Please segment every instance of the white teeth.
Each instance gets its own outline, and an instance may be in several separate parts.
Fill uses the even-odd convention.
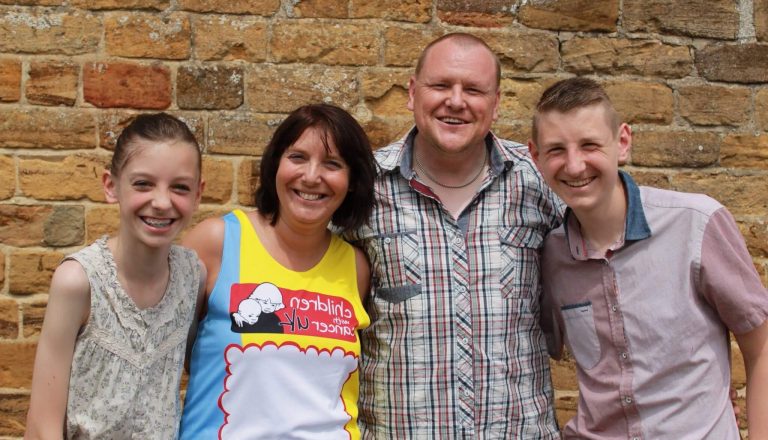
[[[454,124],[463,124],[464,122],[465,121],[456,118],[446,117],[442,118],[440,118],[441,121],[445,123]]]
[[[320,195],[322,194],[312,194],[299,191],[297,191],[297,194],[302,198],[306,200],[313,201],[317,200],[324,196]]]
[[[586,185],[590,183],[593,179],[591,178],[587,178],[585,179],[573,181],[564,181],[565,184],[571,187],[581,187]]]
[[[145,217],[143,217],[143,221],[149,225],[154,227],[158,227],[160,228],[169,226],[173,221],[172,219],[160,219]]]

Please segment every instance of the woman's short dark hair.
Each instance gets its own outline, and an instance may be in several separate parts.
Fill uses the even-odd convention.
[[[123,130],[117,139],[110,165],[110,174],[118,176],[130,158],[137,153],[135,143],[140,139],[155,142],[181,141],[194,147],[197,152],[198,176],[200,176],[202,164],[200,147],[193,133],[184,122],[169,114],[161,112],[154,114],[142,114],[135,117]]]
[[[279,215],[279,203],[275,184],[276,176],[281,157],[286,149],[295,143],[308,128],[317,128],[321,134],[326,150],[330,151],[330,143],[334,145],[350,169],[349,184],[349,191],[340,206],[334,213],[331,220],[334,225],[343,230],[355,229],[367,223],[373,208],[374,198],[373,185],[376,174],[376,164],[368,138],[359,123],[346,111],[334,105],[326,104],[311,104],[297,108],[278,126],[263,154],[260,166],[259,186],[255,194],[255,205],[264,216],[271,216],[271,223],[276,225]]]

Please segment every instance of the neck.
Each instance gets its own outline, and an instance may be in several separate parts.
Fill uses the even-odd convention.
[[[108,241],[108,245],[115,261],[119,273],[127,280],[142,280],[160,278],[166,277],[168,272],[168,258],[170,251],[170,246],[166,246],[159,248],[150,248],[135,240],[124,238],[119,235]]]
[[[254,215],[260,240],[271,256],[288,269],[299,271],[305,271],[315,266],[325,254],[331,241],[331,234],[326,225],[299,225],[289,224],[279,219],[273,227],[270,223],[270,219],[257,212]]]
[[[488,161],[488,152],[484,145],[478,149],[474,149],[468,153],[464,151],[454,155],[450,155],[422,146],[414,145],[413,154],[413,167],[419,177],[426,181],[448,190],[465,188],[482,181],[482,177]]]
[[[614,191],[607,207],[580,212],[572,211],[579,221],[582,235],[591,249],[601,255],[605,255],[609,248],[621,238],[625,231],[625,227],[627,211],[627,203],[626,196],[623,189],[623,185],[619,181],[618,186]]]

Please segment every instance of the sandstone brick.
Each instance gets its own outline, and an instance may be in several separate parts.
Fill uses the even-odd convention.
[[[698,125],[722,125],[739,126],[749,120],[751,91],[745,88],[727,87],[702,85],[682,87],[678,89],[679,97],[680,115],[692,123]]]
[[[53,205],[0,205],[0,242],[6,245],[18,247],[40,246],[44,244],[44,226],[48,218],[50,218],[54,210]]]
[[[514,8],[510,7],[509,3],[502,0],[494,0],[478,2],[476,1],[452,0],[439,0],[437,3],[438,18],[442,21],[451,25],[484,28],[490,28],[499,27],[511,24],[514,19]]]
[[[0,148],[34,148],[73,149],[96,148],[96,124],[94,116],[89,112],[62,108],[62,109],[9,108],[0,110]]]
[[[322,23],[300,22],[292,22],[284,21],[273,25],[270,50],[275,61],[282,63],[302,62],[335,65],[371,65],[376,64],[379,52],[377,30],[368,24],[339,24],[331,26]]]
[[[620,74],[650,76],[659,76],[667,78],[681,78],[689,74],[693,67],[693,59],[687,46],[679,46],[646,39],[638,40],[626,39],[577,37],[567,41],[562,44],[563,65],[566,70],[579,74],[600,73],[614,75]]]
[[[358,84],[356,70],[344,68],[316,66],[286,66],[260,65],[252,68],[247,74],[247,101],[252,111],[270,113],[287,113],[302,105],[312,102],[320,102],[333,103],[344,108],[351,108],[358,100]]]
[[[203,194],[202,203],[228,203],[232,196],[234,177],[234,169],[231,160],[222,160],[209,157],[205,157],[203,161],[203,174],[206,184]]]
[[[198,18],[193,21],[194,33],[194,51],[196,59],[205,60],[240,60],[252,62],[262,62],[266,60],[268,44],[267,26],[266,22],[250,17],[217,16],[213,17],[206,16]]]
[[[747,43],[738,45],[724,44],[712,44],[696,51],[695,63],[700,75],[711,81],[720,81],[742,83],[768,82],[768,69],[764,69],[768,62],[768,44]]]
[[[0,285],[4,285],[3,284],[5,280],[5,254],[1,252],[0,253]]]
[[[629,171],[633,178],[639,185],[650,186],[665,189],[672,189],[671,181],[669,176],[663,172],[656,171],[636,170]]]
[[[245,14],[265,16],[271,16],[279,10],[280,4],[280,0],[180,0],[177,2],[179,9],[197,12],[205,12],[227,14]]]
[[[511,119],[524,121],[529,123],[542,92],[548,87],[558,80],[558,78],[538,78],[533,80],[502,79],[501,84],[501,100],[499,114],[499,118],[503,120],[507,120]]]
[[[260,171],[260,160],[248,158],[243,160],[240,164],[237,177],[238,187],[238,198],[237,202],[241,205],[246,206],[255,206],[255,201],[254,197],[256,190],[258,187]]]
[[[170,72],[168,68],[160,65],[145,65],[122,63],[93,63],[83,67],[83,92],[85,101],[102,108],[113,107],[127,107],[141,109],[165,109],[171,104],[171,87]]]
[[[0,0],[0,5],[28,6],[57,6],[62,5],[64,0]]]
[[[535,31],[504,31],[480,31],[475,34],[485,40],[498,56],[501,63],[503,72],[554,72],[560,64],[559,43],[555,35],[549,32]]]
[[[170,0],[70,0],[69,2],[71,5],[81,9],[96,10],[104,10],[119,9],[123,10],[128,9],[153,9],[159,11],[167,9],[170,5]]]
[[[519,22],[528,27],[561,31],[593,31],[616,32],[617,24],[619,9],[619,0],[613,0],[597,2],[589,0],[564,0],[553,2],[540,0],[523,3],[518,15]]]
[[[118,137],[122,131],[139,113],[128,110],[111,110],[98,113],[99,122],[99,145],[103,148],[113,151]],[[204,147],[205,134],[204,127],[204,116],[198,113],[182,112],[168,112],[186,123],[195,136],[202,149]]]
[[[110,55],[137,58],[154,58],[178,60],[189,58],[191,50],[191,27],[187,15],[180,13],[175,13],[165,16],[155,14],[131,12],[133,13],[120,13],[107,15],[105,19],[105,42],[107,51]]]
[[[746,373],[742,354],[737,343],[731,343],[731,383],[736,388],[740,388],[746,386]]]
[[[0,393],[0,412],[3,416],[0,420],[0,436],[19,437],[23,436],[25,428],[26,418],[26,414],[28,410],[29,394],[7,393]]]
[[[738,222],[740,230],[743,235],[749,251],[753,257],[768,258],[768,224],[766,224],[765,220],[755,220],[753,221],[740,221]]]
[[[3,388],[16,388],[29,389],[31,384],[31,379],[36,347],[34,343],[10,341],[0,341],[0,359],[12,359],[14,362],[6,362],[0,363],[0,382]]]
[[[101,181],[101,177],[109,158],[103,155],[98,156],[93,155],[76,154],[64,157],[60,156],[26,157],[19,160],[19,177],[20,188],[24,195],[40,200],[66,200],[86,198],[93,201],[104,201],[104,196]]]
[[[384,64],[388,66],[411,66],[415,67],[418,57],[425,46],[434,39],[443,34],[430,28],[404,26],[395,24],[387,27],[384,31]]]
[[[16,187],[16,173],[14,159],[6,156],[0,156],[0,200],[7,199],[14,195]]]
[[[381,0],[377,1],[361,0],[350,0],[350,9],[352,18],[380,18],[388,20],[422,23],[427,23],[431,18],[432,0]]]
[[[638,123],[671,124],[674,113],[674,98],[672,90],[664,84],[652,82],[630,81],[617,81],[604,84],[605,89],[612,101],[616,109],[622,116],[624,121],[628,123]]]
[[[526,143],[531,137],[531,120],[510,120],[503,118],[495,122],[492,127],[493,132],[498,136],[504,139],[507,139],[521,143]]]
[[[576,365],[574,358],[565,350],[563,358],[559,360],[550,359],[550,369],[554,388],[560,391],[578,391],[578,381],[575,373]]]
[[[98,17],[88,13],[86,14],[78,12],[58,13],[47,10],[37,13],[29,13],[24,10],[8,11],[0,16],[0,52],[20,53],[77,55],[97,52],[101,33],[101,23]]]
[[[753,0],[754,14],[754,22],[757,39],[763,42],[768,42],[768,0]]]
[[[210,153],[247,155],[252,156],[260,156],[268,143],[276,126],[282,121],[283,117],[275,115],[271,116],[254,114],[236,113],[238,114],[223,115],[210,121],[208,151]]]
[[[215,66],[191,66],[180,67],[177,76],[177,104],[181,109],[235,109],[243,103],[243,70],[239,67]]]
[[[623,23],[627,30],[634,32],[650,32],[698,37],[733,39],[737,36],[739,25],[738,0],[683,0],[672,2],[665,0],[623,0]]]
[[[757,91],[755,101],[755,121],[758,128],[764,131],[768,131],[768,89],[764,88]]]
[[[576,410],[578,403],[578,395],[571,393],[561,393],[555,392],[555,407],[558,424],[561,428],[564,427],[567,422],[576,415]]]
[[[408,83],[410,76],[410,72],[399,70],[395,71],[388,69],[375,69],[371,70],[367,70],[361,73],[361,83],[360,90],[367,107],[372,111],[374,115],[381,117],[398,116],[410,116],[411,112],[407,109],[408,93]]]
[[[717,163],[721,142],[720,137],[717,133],[705,132],[677,131],[638,131],[633,134],[633,143],[631,157],[631,164],[639,166],[672,167],[704,167]]]
[[[9,266],[9,293],[22,295],[48,292],[51,278],[54,271],[61,261],[65,254],[58,252],[47,252],[20,250],[16,250],[10,256],[8,264]]]
[[[371,119],[361,124],[369,138],[372,148],[377,149],[385,146],[394,141],[399,139],[404,136],[409,129],[413,126],[413,116],[403,116],[385,117],[373,116]]]
[[[84,236],[84,208],[81,206],[55,206],[52,213],[45,221],[43,226],[44,242],[48,247],[62,247],[83,244]]]
[[[39,336],[41,330],[47,302],[43,301],[34,301],[21,303],[22,321],[22,334],[23,338],[33,338]]]
[[[344,2],[336,0],[302,0],[295,3],[289,11],[288,17],[305,18],[349,18],[349,11],[348,2]]]
[[[14,299],[0,298],[0,340],[11,339],[17,339],[19,335],[19,304]]]
[[[86,236],[85,243],[90,243],[105,235],[114,235],[118,232],[119,226],[119,207],[115,204],[113,205],[101,205],[90,207],[85,214],[85,222]]]
[[[760,175],[738,175],[712,171],[711,172],[701,171],[699,172],[683,172],[676,174],[672,177],[673,189],[681,191],[703,193],[711,196],[727,207],[735,216],[746,215],[760,215],[765,218],[768,207],[768,194],[765,190],[765,177]]]
[[[768,170],[768,134],[755,135],[750,133],[730,133],[725,138],[722,145],[720,153],[720,162],[723,167],[734,168],[748,168]]]
[[[20,61],[9,59],[0,59],[0,102],[16,102],[20,100],[21,94],[21,81],[22,67]]]
[[[75,104],[78,90],[79,65],[68,61],[45,61],[43,62],[31,62],[29,70],[29,77],[27,81],[25,94],[29,103],[47,105],[62,105],[71,106]]]

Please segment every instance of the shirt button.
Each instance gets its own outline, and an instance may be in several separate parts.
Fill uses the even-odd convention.
[[[464,337],[463,339],[462,337],[462,342],[465,344],[469,343],[468,342],[468,338]]]
[[[384,243],[386,244],[390,244],[391,242],[391,238],[387,237],[384,239]]]
[[[614,306],[611,306],[611,310],[614,312],[618,311],[617,310],[617,306],[616,305],[612,305]]]
[[[463,243],[463,239],[460,237],[455,237],[453,241],[455,245],[461,245]]]
[[[622,352],[621,355],[620,355],[622,359],[626,359],[628,358],[628,354],[626,352]]]
[[[466,389],[464,391],[464,395],[468,397],[470,396],[470,391]]]
[[[624,400],[627,405],[632,404],[633,400],[631,397],[625,397],[625,399]]]
[[[633,437],[632,440],[640,440],[639,437]]]

